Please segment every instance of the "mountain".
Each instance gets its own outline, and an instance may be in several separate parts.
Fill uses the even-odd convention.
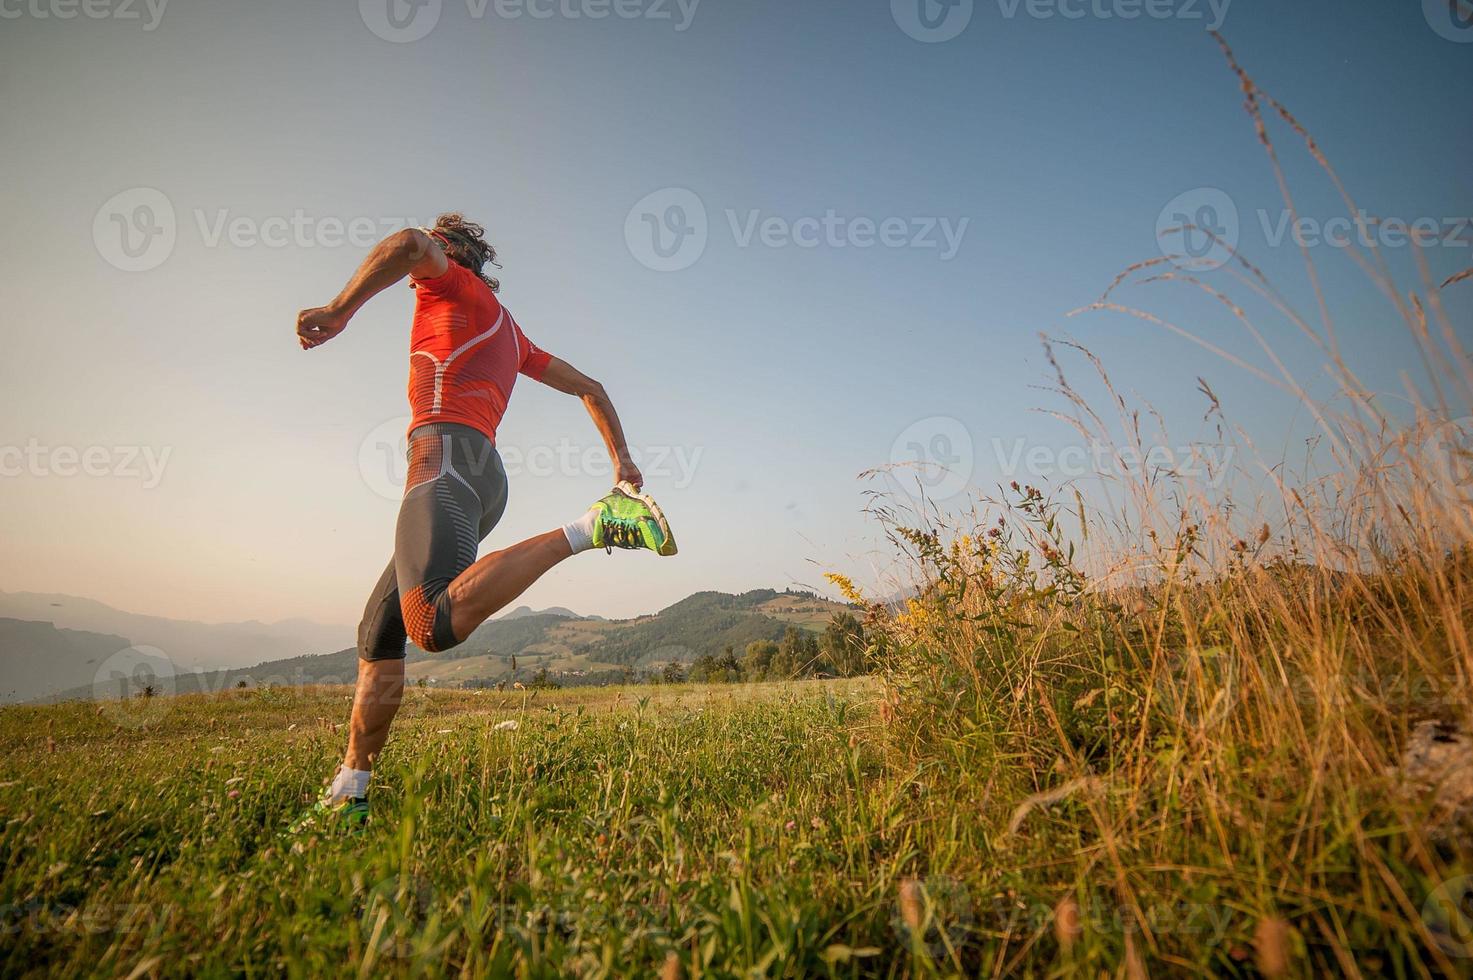
[[[95,684],[107,682],[110,667],[121,667],[129,674],[131,665],[123,666],[116,656],[130,647],[129,641],[123,637],[68,629],[57,629],[52,623],[0,618],[0,662],[3,666],[0,683],[0,703],[29,700],[60,689],[84,686],[90,691]]]
[[[95,600],[68,595],[0,592],[0,617],[37,622],[49,622],[60,630],[75,630],[104,634],[123,639],[110,654],[134,645],[156,647],[182,672],[246,666],[287,653],[310,653],[336,648],[353,639],[352,628],[329,626],[299,619],[270,623],[251,621],[228,623],[207,623],[143,615],[122,611]],[[11,648],[0,644],[0,656]]]
[[[564,607],[552,607],[542,610],[534,610],[530,607],[524,605],[496,618],[501,621],[505,621],[540,615],[550,615],[573,619],[584,618]],[[592,619],[597,619],[600,617],[586,617]]]
[[[618,679],[629,669],[641,669],[672,662],[691,662],[703,654],[719,655],[730,645],[739,655],[751,641],[778,640],[789,626],[820,632],[835,614],[850,608],[810,593],[757,590],[738,595],[710,592],[697,593],[654,614],[621,621],[563,615],[567,610],[528,611],[485,622],[455,649],[434,656],[410,646],[406,671],[410,681],[450,685],[480,685],[505,680],[528,679],[542,669],[568,682],[594,683]],[[267,661],[248,668],[175,676],[164,686],[164,693],[217,690],[243,683],[248,686],[352,683],[356,675],[356,649],[346,648],[333,653]],[[91,697],[91,689],[68,690],[56,698]]]
[[[476,629],[461,645],[435,658],[448,661],[471,659],[485,656],[535,658],[539,662],[582,660],[612,668],[643,665],[651,662],[690,661],[703,654],[719,655],[728,645],[740,650],[753,641],[778,639],[789,624],[820,631],[835,613],[847,607],[807,593],[777,592],[766,588],[736,595],[713,592],[698,592],[656,614],[627,620],[573,619],[547,612],[489,621]]]

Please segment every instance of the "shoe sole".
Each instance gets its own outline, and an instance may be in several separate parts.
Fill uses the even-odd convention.
[[[662,557],[673,556],[679,552],[667,519],[659,506],[651,496],[642,492],[627,481],[622,481],[615,487],[626,495],[638,500],[645,505],[656,519],[664,538],[664,545],[655,552]]]

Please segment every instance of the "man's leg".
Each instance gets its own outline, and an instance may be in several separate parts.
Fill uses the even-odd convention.
[[[673,539],[663,515],[650,497],[632,496],[616,489],[573,523],[526,540],[477,560],[452,580],[447,590],[450,624],[455,644],[464,641],[477,626],[522,594],[534,582],[558,563],[573,555],[607,543],[613,547],[630,548],[645,547],[667,556],[676,553]],[[603,521],[609,521],[611,538],[595,541],[596,525]]]
[[[365,797],[373,766],[387,739],[389,728],[402,699],[406,634],[402,618],[394,562],[392,558],[367,601],[358,632],[358,671],[346,753],[327,793],[327,799],[332,802]]]
[[[405,661],[401,659],[386,660],[360,660],[351,720],[348,746],[343,765],[349,770],[370,771],[387,739],[390,726],[402,700]]]
[[[455,578],[449,586],[451,625],[457,642],[463,642],[476,627],[519,596],[547,571],[574,553],[565,532],[560,529],[539,535],[502,550],[484,556]]]

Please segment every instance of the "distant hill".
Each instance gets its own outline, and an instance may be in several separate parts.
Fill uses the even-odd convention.
[[[654,615],[625,620],[606,620],[542,613],[489,621],[473,632],[461,646],[438,656],[443,660],[462,660],[486,655],[532,657],[542,660],[588,660],[612,667],[633,666],[655,661],[693,660],[703,654],[719,655],[728,645],[740,650],[753,641],[778,639],[789,624],[820,631],[835,613],[847,607],[811,594],[762,589],[736,595],[714,592],[698,592]]]
[[[551,607],[541,610],[534,610],[530,607],[524,605],[495,618],[501,621],[505,621],[539,615],[550,615],[573,619],[584,618],[564,607]],[[601,617],[585,617],[592,619],[598,619]]]
[[[306,654],[339,647],[353,640],[352,628],[330,626],[299,619],[270,623],[251,621],[228,623],[208,623],[137,614],[119,610],[95,600],[62,594],[0,592],[0,617],[50,623],[59,629],[100,633],[123,639],[119,647],[109,653],[137,644],[159,648],[181,672],[245,666],[287,654]],[[0,645],[0,655],[10,648]]]
[[[835,613],[847,610],[847,606],[807,593],[757,590],[738,595],[715,592],[699,592],[653,615],[621,621],[563,615],[567,610],[530,611],[487,621],[456,649],[432,656],[411,645],[406,669],[410,680],[461,686],[529,678],[542,668],[570,683],[617,679],[624,670],[674,662],[689,662],[704,654],[719,655],[729,645],[739,654],[754,640],[778,640],[789,626],[820,632]],[[172,680],[173,693],[268,684],[351,683],[356,673],[356,649],[346,648],[333,653],[267,661],[248,668],[178,676]],[[91,697],[90,689],[64,691],[58,698]]]
[[[0,618],[0,703],[30,700],[57,690],[84,686],[90,691],[100,671],[104,670],[109,658],[129,647],[129,641],[123,637],[68,629],[57,629],[52,623]]]

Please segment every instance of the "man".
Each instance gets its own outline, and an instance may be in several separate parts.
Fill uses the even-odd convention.
[[[643,478],[630,456],[619,419],[602,385],[533,345],[495,295],[500,285],[482,270],[495,262],[495,250],[483,240],[484,229],[454,213],[440,216],[433,229],[410,229],[390,236],[377,245],[332,304],[299,313],[296,335],[304,351],[314,349],[341,333],[355,313],[375,295],[408,276],[417,296],[410,346],[408,476],[396,528],[394,554],[369,599],[358,632],[359,669],[347,753],[326,794],[292,829],[297,830],[341,823],[354,828],[367,821],[367,784],[402,697],[406,636],[427,651],[440,652],[463,642],[477,626],[517,597],[549,569],[570,556],[594,548],[648,549],[663,557],[677,553],[670,527],[654,500],[639,491]],[[582,400],[604,441],[614,466],[615,488],[577,521],[476,559],[479,544],[502,517],[507,498],[507,480],[495,446],[496,429],[506,409],[518,373]]]

